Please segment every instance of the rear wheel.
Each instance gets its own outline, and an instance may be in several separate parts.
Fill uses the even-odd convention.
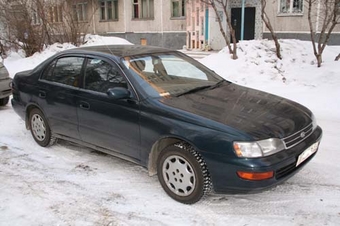
[[[211,185],[209,173],[206,165],[202,157],[191,147],[187,145],[179,143],[165,148],[160,154],[157,165],[158,178],[163,188],[170,197],[182,203],[188,204],[192,204],[198,201],[211,190]]]
[[[5,97],[5,98],[0,99],[0,106],[4,106],[7,105],[9,101],[9,97]]]
[[[45,147],[54,144],[55,140],[54,136],[53,138],[52,136],[50,128],[46,119],[42,112],[39,109],[35,108],[30,112],[29,121],[30,125],[31,133],[34,139],[40,146]]]

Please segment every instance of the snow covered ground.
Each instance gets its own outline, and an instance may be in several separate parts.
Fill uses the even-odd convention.
[[[150,225],[340,225],[340,150],[337,146],[340,134],[340,62],[334,62],[335,56],[340,53],[340,46],[328,46],[325,51],[322,68],[317,68],[310,43],[294,40],[281,40],[283,60],[277,60],[273,52],[273,43],[262,39],[261,41],[244,41],[239,44],[239,60],[231,60],[225,49],[200,61],[225,78],[239,84],[266,91],[292,99],[308,107],[315,113],[318,123],[325,130],[319,151],[314,159],[299,173],[284,183],[272,189],[258,194],[240,195],[211,195],[203,201],[191,206],[179,204],[167,196],[160,186],[156,177],[149,177],[144,168],[122,160],[62,141],[49,148],[42,148],[35,143],[29,131],[25,130],[24,122],[16,115],[10,105],[0,108],[0,225]],[[18,53],[13,53],[4,61],[13,78],[15,72],[32,68],[39,63],[56,52],[73,46],[65,44],[56,44],[29,58],[22,58]],[[126,42],[122,40],[92,36],[86,45],[94,45],[104,41],[106,44]]]

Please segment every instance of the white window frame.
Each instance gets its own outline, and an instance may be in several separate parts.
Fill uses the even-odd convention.
[[[185,0],[171,0],[171,18],[185,18],[186,14],[186,5]],[[178,7],[179,5],[177,15],[175,15],[174,8],[174,6],[173,8],[175,2],[178,2]]]
[[[39,15],[37,7],[34,7],[33,5],[32,10],[32,25],[40,25],[41,23],[41,19]]]
[[[73,6],[74,13],[75,17],[75,20],[79,22],[86,22],[87,20],[87,2],[80,2],[82,3],[78,3],[74,5]]]
[[[304,0],[279,0],[278,3],[278,11],[279,15],[302,15],[304,11]],[[297,1],[301,4],[301,11],[297,10],[294,9],[294,2]],[[288,1],[289,3],[289,8],[284,10],[282,3],[287,3],[285,4],[286,6]]]
[[[119,14],[118,10],[119,4],[118,0],[102,0],[99,2],[100,14],[100,21],[118,21],[119,19]],[[109,3],[111,3],[111,12],[112,18],[109,18]],[[102,5],[104,2],[104,15],[102,9],[103,8]]]
[[[63,13],[62,5],[54,5],[56,6],[52,6],[49,8],[50,18],[51,22],[54,23],[59,23],[63,22],[63,15],[62,11]]]
[[[133,20],[144,19],[154,19],[154,2],[157,0],[132,0],[132,18]],[[137,6],[138,15],[135,15],[135,7]]]

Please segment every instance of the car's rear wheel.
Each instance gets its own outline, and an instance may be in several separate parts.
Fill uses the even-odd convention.
[[[211,190],[211,185],[209,173],[206,165],[202,157],[191,147],[185,144],[179,143],[178,144],[172,145],[164,149],[160,154],[157,165],[158,178],[163,188],[170,197],[182,203],[188,204],[192,204],[198,201]]]
[[[35,108],[30,112],[29,120],[31,133],[34,139],[40,146],[45,147],[54,144],[55,140],[55,139],[52,135],[49,125],[45,117],[42,112],[39,109]]]
[[[7,105],[9,101],[9,97],[5,97],[5,98],[0,99],[0,106],[4,106]]]

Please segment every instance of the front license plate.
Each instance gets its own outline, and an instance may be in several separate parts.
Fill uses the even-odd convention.
[[[319,143],[320,142],[317,142],[315,143],[308,148],[302,153],[299,155],[296,165],[296,167],[302,163],[304,161],[310,156],[317,151]]]

